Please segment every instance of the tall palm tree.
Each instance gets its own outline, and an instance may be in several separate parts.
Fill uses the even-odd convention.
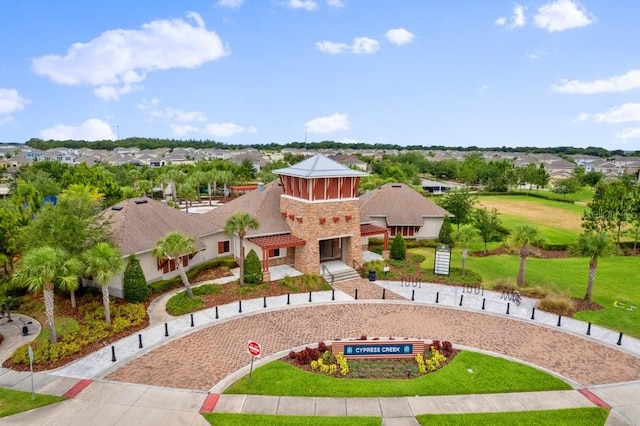
[[[69,256],[65,251],[47,246],[41,246],[27,251],[19,262],[12,278],[12,283],[17,286],[25,287],[32,292],[43,292],[45,307],[45,313],[50,330],[50,340],[52,344],[57,342],[54,313],[54,286],[58,285],[68,289],[77,288],[79,275],[83,265],[77,258]]]
[[[257,219],[247,213],[241,212],[237,212],[227,219],[224,228],[224,232],[228,234],[237,234],[239,238],[240,248],[239,258],[240,270],[240,286],[244,285],[244,248],[243,241],[248,229],[257,229],[259,226]]]
[[[464,277],[465,275],[466,259],[468,255],[468,245],[479,237],[478,231],[474,227],[470,225],[465,225],[456,230],[453,234],[453,241],[457,244],[462,248],[462,261],[461,276]]]
[[[598,264],[598,258],[601,257],[611,255],[615,252],[616,248],[607,232],[593,233],[590,232],[581,234],[578,240],[571,248],[571,252],[576,255],[581,256],[590,257],[587,289],[583,300],[590,302],[592,297],[593,283],[596,275]]]
[[[517,284],[521,287],[525,285],[525,269],[527,257],[534,253],[535,247],[543,242],[543,238],[538,228],[530,224],[522,223],[515,226],[512,236],[512,241],[519,246],[520,265],[517,280]]]
[[[171,259],[175,259],[182,281],[190,298],[194,297],[193,292],[182,261],[182,256],[195,252],[195,242],[193,238],[184,235],[178,232],[171,232],[159,240],[153,250],[153,254],[160,258]]]
[[[102,295],[105,312],[105,321],[111,325],[109,290],[108,285],[112,278],[121,272],[123,268],[122,256],[119,250],[112,245],[106,242],[99,242],[84,253],[82,257],[85,265],[84,276],[94,276],[94,281],[98,283],[102,289]]]

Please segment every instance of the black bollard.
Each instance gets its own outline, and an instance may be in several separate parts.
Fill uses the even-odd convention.
[[[535,307],[532,308],[531,320],[534,320],[535,318]]]
[[[591,335],[591,322],[589,322],[588,325],[586,335]]]
[[[439,292],[437,292],[436,295],[435,303],[438,304],[439,302]]]
[[[266,308],[267,306],[267,300],[265,295],[263,298],[263,308]]]
[[[290,305],[290,295],[288,292],[287,297],[287,303],[285,304]]]
[[[215,319],[219,319],[218,306],[216,306],[215,309]]]
[[[239,300],[239,311],[237,312],[242,313],[242,300]]]
[[[140,349],[144,348],[143,347],[142,339],[142,335],[140,334],[138,334],[139,346]]]
[[[166,323],[164,324],[165,328],[165,337],[168,337],[169,336],[168,329],[168,324]]]
[[[356,287],[355,292],[355,300],[358,300],[358,290]]]
[[[194,319],[193,314],[190,314],[190,326],[193,327],[194,327]]]
[[[487,299],[483,298],[482,306],[482,310],[485,310],[485,304],[486,300]]]
[[[309,291],[309,296],[308,300],[311,304],[312,300],[312,293],[313,292]]]
[[[332,301],[335,300],[335,290],[336,289],[332,288],[332,297],[331,299]]]
[[[562,316],[560,313],[558,317],[557,326],[559,327],[561,326],[561,322]]]
[[[385,300],[386,292],[385,294],[386,289],[384,288],[383,287],[382,295],[382,299]]]
[[[459,306],[463,306],[463,295],[460,296]]]
[[[619,336],[617,343],[618,346],[621,346],[622,342],[623,333],[621,332],[620,331]]]
[[[111,348],[112,356],[112,362],[116,362],[115,348],[112,344]]]
[[[506,314],[509,315],[510,313],[510,304],[508,301],[507,305]]]
[[[415,290],[412,290],[412,292],[411,301],[415,301]]]

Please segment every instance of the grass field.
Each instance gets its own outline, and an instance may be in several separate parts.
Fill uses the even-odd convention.
[[[575,318],[603,326],[636,337],[640,337],[640,293],[637,289],[637,272],[640,268],[640,257],[623,256],[599,258],[598,271],[595,279],[592,300],[604,308],[599,311],[583,311],[575,314]],[[546,286],[569,291],[572,296],[580,298],[584,297],[587,283],[589,258],[572,257],[552,259],[528,258],[526,266],[526,286]],[[515,282],[519,266],[519,257],[515,255],[500,255],[484,257],[467,257],[466,267],[481,275],[485,286],[490,288],[500,280],[509,279]],[[411,251],[425,255],[426,259],[422,265],[426,268],[433,268],[433,249],[411,249]],[[454,248],[452,254],[452,266],[459,267],[461,262],[460,250]],[[615,307],[613,302],[623,302],[623,307]],[[628,309],[632,305],[636,305],[638,309]]]
[[[285,396],[350,397],[378,397],[474,394],[570,389],[570,385],[547,373],[522,364],[473,352],[462,351],[448,365],[437,371],[414,379],[348,379],[331,377],[302,370],[282,361],[274,361],[253,371],[251,383],[246,376],[226,390],[225,394],[248,394]]]
[[[0,388],[0,417],[4,417],[12,415],[65,400],[65,398],[51,395],[35,394],[35,397],[32,401],[32,395],[31,393]]]
[[[608,409],[595,408],[588,408],[537,411],[519,412],[485,413],[426,415],[420,415],[416,417],[419,423],[423,425],[444,424],[450,426],[483,425],[508,425],[512,426],[537,425],[570,426],[576,425],[587,426],[599,426],[604,425],[608,416]]]

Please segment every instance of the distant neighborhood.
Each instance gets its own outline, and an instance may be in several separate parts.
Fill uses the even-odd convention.
[[[59,148],[44,150],[35,149],[23,144],[1,144],[0,149],[0,168],[15,168],[38,161],[54,161],[71,165],[84,163],[90,166],[95,164],[116,165],[130,164],[139,167],[161,167],[166,165],[191,164],[206,160],[224,159],[239,164],[249,161],[257,173],[269,162],[283,160],[286,153],[307,157],[320,153],[345,166],[367,171],[368,163],[360,159],[364,156],[378,160],[384,157],[400,154],[402,150],[384,150],[326,149],[318,150],[291,148],[284,148],[279,151],[262,151],[252,148],[231,150],[225,149],[182,147],[174,148],[140,149],[136,147],[119,147],[111,150],[84,148]],[[570,177],[576,167],[581,166],[586,173],[599,172],[607,179],[613,179],[625,174],[637,174],[640,169],[640,156],[625,156],[617,155],[607,159],[590,155],[573,155],[563,158],[554,154],[486,151],[431,150],[418,151],[430,161],[458,160],[463,161],[466,156],[475,153],[480,155],[487,161],[512,161],[515,167],[525,167],[531,164],[538,166],[542,165],[549,175],[549,183]]]

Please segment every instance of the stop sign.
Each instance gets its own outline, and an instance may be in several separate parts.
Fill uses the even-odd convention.
[[[261,348],[260,344],[254,341],[249,341],[247,346],[247,350],[250,355],[255,356],[260,356],[261,352]]]

